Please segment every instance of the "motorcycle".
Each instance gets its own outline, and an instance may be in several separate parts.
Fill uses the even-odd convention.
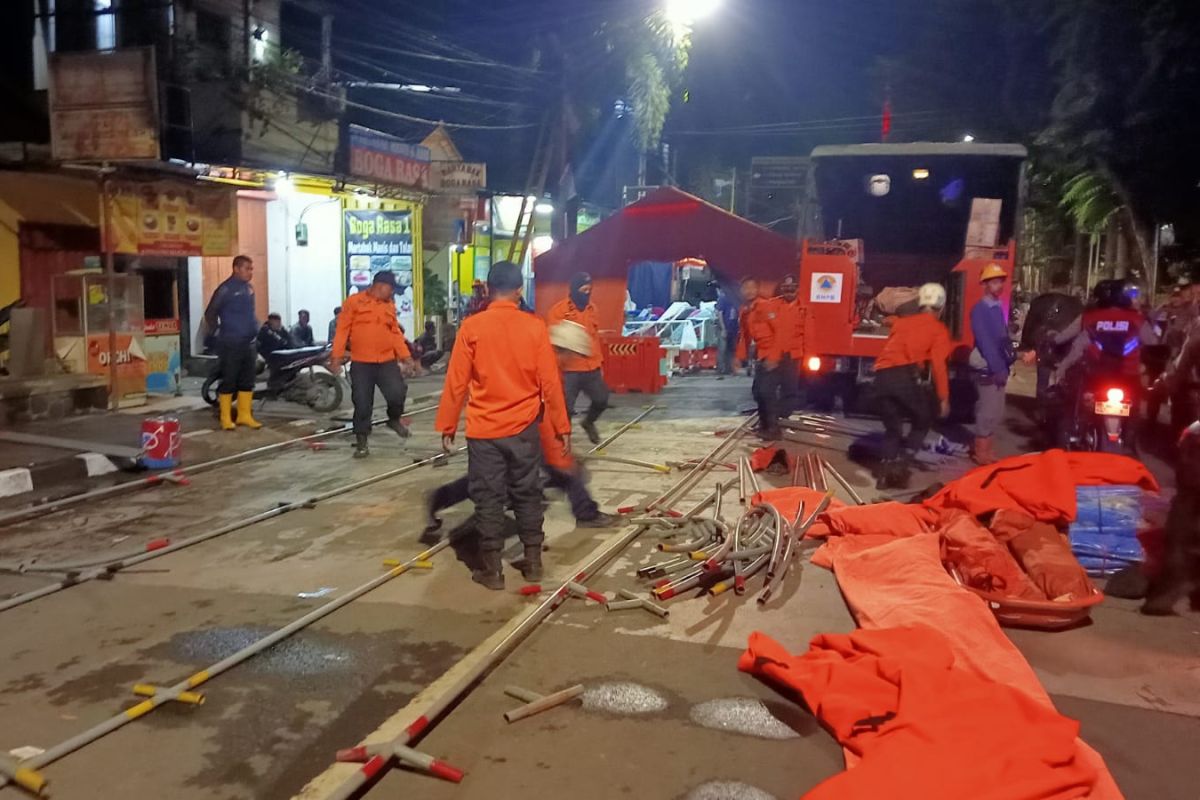
[[[1060,423],[1058,445],[1064,449],[1136,455],[1138,448],[1136,432],[1137,413],[1143,393],[1140,378],[1121,369],[1121,360],[1103,353],[1097,361],[1076,370],[1076,374],[1060,392],[1066,403],[1064,418]]]
[[[275,351],[265,356],[266,368],[265,381],[261,372],[256,378],[254,400],[284,400],[306,405],[319,413],[329,413],[339,408],[343,400],[343,386],[338,377],[326,371],[331,348],[329,344]],[[214,373],[207,378],[201,388],[202,397],[209,405],[216,406],[219,389],[219,375]]]

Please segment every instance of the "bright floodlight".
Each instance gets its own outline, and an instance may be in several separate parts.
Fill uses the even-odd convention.
[[[710,15],[719,7],[721,0],[666,0],[664,10],[665,15],[668,21],[677,26],[690,26],[698,20]]]
[[[962,141],[966,143],[970,143],[975,141],[975,138],[972,134],[968,133],[962,137]]]

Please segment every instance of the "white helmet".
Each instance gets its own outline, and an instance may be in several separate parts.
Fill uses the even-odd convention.
[[[585,357],[592,356],[592,344],[591,339],[583,325],[570,321],[562,321],[550,327],[549,334],[552,345]]]
[[[946,292],[942,285],[935,283],[926,283],[919,288],[918,293],[918,304],[922,307],[927,307],[939,310],[945,306],[946,302]]]

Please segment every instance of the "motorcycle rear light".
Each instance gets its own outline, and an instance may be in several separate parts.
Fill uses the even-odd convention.
[[[820,371],[822,363],[820,357],[814,356],[808,358],[806,364],[808,371],[812,372],[816,372]]]
[[[1119,388],[1111,388],[1107,390],[1106,396],[1109,403],[1120,403],[1124,402],[1125,394],[1123,390]]]

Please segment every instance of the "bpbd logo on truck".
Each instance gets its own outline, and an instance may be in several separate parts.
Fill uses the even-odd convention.
[[[812,282],[809,301],[817,303],[840,303],[842,298],[842,287],[843,275],[836,273],[815,273],[812,277]]]

